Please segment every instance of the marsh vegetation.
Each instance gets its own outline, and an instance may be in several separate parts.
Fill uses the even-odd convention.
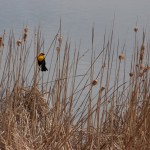
[[[113,41],[113,28],[109,35],[104,34],[103,48],[99,50],[98,55],[95,51],[94,44],[94,28],[92,29],[91,40],[91,47],[82,54],[78,47],[72,48],[69,39],[66,40],[61,34],[61,26],[50,44],[49,48],[44,49],[44,42],[40,28],[35,29],[33,37],[29,39],[29,29],[25,27],[19,40],[12,30],[7,36],[4,32],[0,39],[0,113],[0,148],[5,150],[87,150],[114,149],[118,150],[135,149],[142,150],[150,148],[150,76],[149,72],[150,66],[149,62],[150,50],[150,44],[146,37],[145,31],[143,31],[142,41],[137,41],[138,33],[138,28],[133,29],[133,33],[135,37],[131,54],[131,59],[128,63],[126,57],[126,47],[127,43],[121,48],[119,41]],[[40,52],[44,52],[46,56],[46,64],[49,71],[42,73],[39,69],[36,57]],[[89,53],[91,57],[90,64],[86,72],[82,73],[78,68],[81,60]],[[98,61],[100,67],[94,67]],[[127,63],[131,64],[129,69],[127,69]],[[73,53],[72,57],[69,53]],[[113,71],[113,80],[112,78]]]

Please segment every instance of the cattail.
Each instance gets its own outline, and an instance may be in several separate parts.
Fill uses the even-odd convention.
[[[2,36],[1,38],[0,36],[0,42],[4,41],[3,40]]]
[[[141,46],[141,50],[145,50],[145,47],[144,42]]]
[[[144,68],[143,71],[144,73],[148,71],[149,69],[150,71],[150,66],[148,66]]]
[[[139,64],[136,64],[136,67],[139,67]]]
[[[133,73],[129,73],[129,75],[131,78],[134,74]]]
[[[103,63],[102,68],[104,69],[106,67],[105,63]]]
[[[119,59],[120,61],[125,59],[125,56],[122,52],[119,56]]]
[[[141,78],[144,74],[145,73],[150,69],[150,67],[148,66],[146,67],[145,67],[141,70],[140,71],[139,75]]]
[[[17,42],[17,46],[20,46],[22,42],[21,40],[17,40],[16,44]]]
[[[25,27],[24,29],[24,33],[23,38],[25,42],[27,40],[28,32],[28,27]]]
[[[4,38],[0,37],[0,47],[4,46],[3,39]]]
[[[63,43],[62,42],[62,36],[59,35],[58,40],[59,44]]]
[[[27,32],[25,32],[23,38],[25,42],[27,38],[28,33],[27,35]]]
[[[28,31],[28,27],[24,28],[24,33],[27,33]]]
[[[97,80],[93,80],[92,83],[93,86],[96,85],[98,81]]]
[[[141,45],[140,54],[140,59],[141,61],[145,58],[144,57],[145,45],[143,44]]]
[[[138,27],[135,27],[134,30],[135,33],[138,32]]]
[[[101,87],[101,91],[105,90],[105,87]]]
[[[60,52],[60,47],[56,47],[56,51],[59,52]]]

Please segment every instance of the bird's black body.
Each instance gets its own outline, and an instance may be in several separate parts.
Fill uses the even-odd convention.
[[[46,69],[46,63],[44,58],[42,61],[39,61],[38,59],[38,64],[41,68],[41,71],[48,71],[47,67]]]

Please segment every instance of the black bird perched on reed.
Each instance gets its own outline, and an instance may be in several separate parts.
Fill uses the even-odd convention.
[[[37,57],[38,65],[41,67],[41,71],[48,71],[47,67],[46,69],[46,64],[44,55],[46,55],[44,53],[40,53]]]

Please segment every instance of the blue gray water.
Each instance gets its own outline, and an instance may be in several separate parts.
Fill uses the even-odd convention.
[[[80,39],[82,39],[84,45],[90,38],[90,34],[91,28],[94,24],[96,32],[96,36],[100,38],[104,34],[105,27],[109,29],[115,13],[115,28],[118,35],[124,40],[132,30],[136,23],[142,28],[150,25],[150,0],[12,0],[7,0],[3,1],[1,0],[0,7],[0,31],[4,29],[8,30],[12,27],[17,33],[22,29],[23,25],[28,25],[32,29],[40,24],[46,37],[50,35],[54,35],[57,31],[59,24],[59,20],[61,16],[62,22],[62,29],[65,34],[69,34],[75,42],[79,42]]]

